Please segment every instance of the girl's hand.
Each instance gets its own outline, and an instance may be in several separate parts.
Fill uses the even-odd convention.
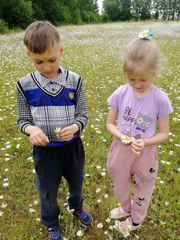
[[[64,141],[68,141],[72,139],[74,135],[79,129],[78,125],[77,124],[73,124],[69,126],[62,129],[60,129],[59,133],[58,131],[56,135],[59,140]]]
[[[145,146],[145,144],[143,140],[141,139],[137,139],[137,140],[134,138],[132,138],[132,144],[131,142],[132,150],[133,152],[138,155],[141,153]]]

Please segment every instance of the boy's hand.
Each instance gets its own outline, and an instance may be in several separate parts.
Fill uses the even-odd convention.
[[[61,131],[56,134],[58,135],[56,135],[58,139],[64,141],[68,141],[72,139],[74,135],[79,129],[79,128],[77,124],[73,124],[71,125],[60,130]]]
[[[144,149],[145,145],[144,141],[142,139],[138,139],[136,140],[135,138],[131,138],[132,142],[131,147],[132,145],[132,150],[135,154],[139,155],[143,149]]]
[[[30,141],[33,145],[38,146],[45,146],[49,143],[49,139],[48,138],[45,134],[39,127],[33,126],[27,126],[25,130],[26,132],[26,133],[30,134]]]

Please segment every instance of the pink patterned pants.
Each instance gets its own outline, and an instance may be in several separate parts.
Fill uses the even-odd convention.
[[[108,154],[107,161],[107,167],[110,177],[113,182],[114,186],[114,194],[118,201],[122,204],[122,208],[127,212],[131,211],[132,222],[139,223],[143,221],[147,214],[147,210],[150,202],[157,175],[158,168],[157,153],[155,145],[145,147],[141,154],[139,155],[134,154],[131,149],[131,145],[123,145],[119,139],[115,138],[113,141]],[[134,190],[132,192],[132,185],[134,186]],[[130,200],[133,199],[133,201]]]

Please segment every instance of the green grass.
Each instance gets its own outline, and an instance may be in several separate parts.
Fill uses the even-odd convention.
[[[83,229],[72,217],[65,207],[67,194],[67,187],[64,179],[59,190],[59,203],[62,213],[60,220],[63,234],[69,240],[80,238],[76,236],[77,231],[82,230],[83,234],[80,239],[85,240],[98,240],[123,239],[122,235],[113,230],[114,222],[107,220],[110,209],[117,205],[113,195],[113,187],[106,170],[106,157],[112,138],[105,128],[107,113],[107,98],[124,80],[122,73],[121,56],[129,41],[136,37],[139,31],[150,28],[155,32],[155,40],[160,49],[162,62],[158,85],[168,93],[173,105],[174,111],[170,118],[170,130],[171,134],[167,143],[159,145],[159,173],[151,204],[148,210],[148,214],[141,229],[137,232],[132,234],[128,239],[155,240],[175,240],[180,239],[179,221],[180,167],[180,140],[180,67],[179,50],[180,42],[180,24],[176,22],[164,23],[144,22],[140,23],[124,23],[78,26],[65,26],[59,29],[66,52],[61,60],[63,66],[82,75],[84,80],[89,106],[89,123],[82,136],[86,152],[86,160],[84,184],[83,191],[85,208],[91,212],[94,218],[93,228]],[[0,240],[35,240],[46,239],[47,235],[46,230],[39,222],[39,210],[38,195],[34,186],[33,162],[31,158],[31,146],[27,137],[18,132],[16,125],[15,84],[18,79],[34,69],[26,56],[24,47],[22,43],[23,33],[0,36],[0,53],[1,57],[0,78],[0,194],[0,229]],[[97,227],[99,223],[103,224],[102,228]],[[3,183],[10,183],[6,188]],[[100,192],[96,192],[96,188],[100,188]]]

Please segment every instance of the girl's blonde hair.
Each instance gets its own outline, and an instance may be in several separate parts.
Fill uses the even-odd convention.
[[[24,35],[24,43],[28,50],[32,51],[31,52],[40,54],[43,53],[56,42],[60,42],[60,37],[58,32],[56,28],[48,21],[36,21],[32,23],[27,27],[27,28]]]
[[[156,46],[152,40],[144,39],[140,39],[140,38],[136,40],[127,48],[127,49],[124,55],[123,64],[123,69],[124,73],[136,71],[147,71],[153,74],[154,75],[156,75],[158,71],[159,61],[159,52]]]

